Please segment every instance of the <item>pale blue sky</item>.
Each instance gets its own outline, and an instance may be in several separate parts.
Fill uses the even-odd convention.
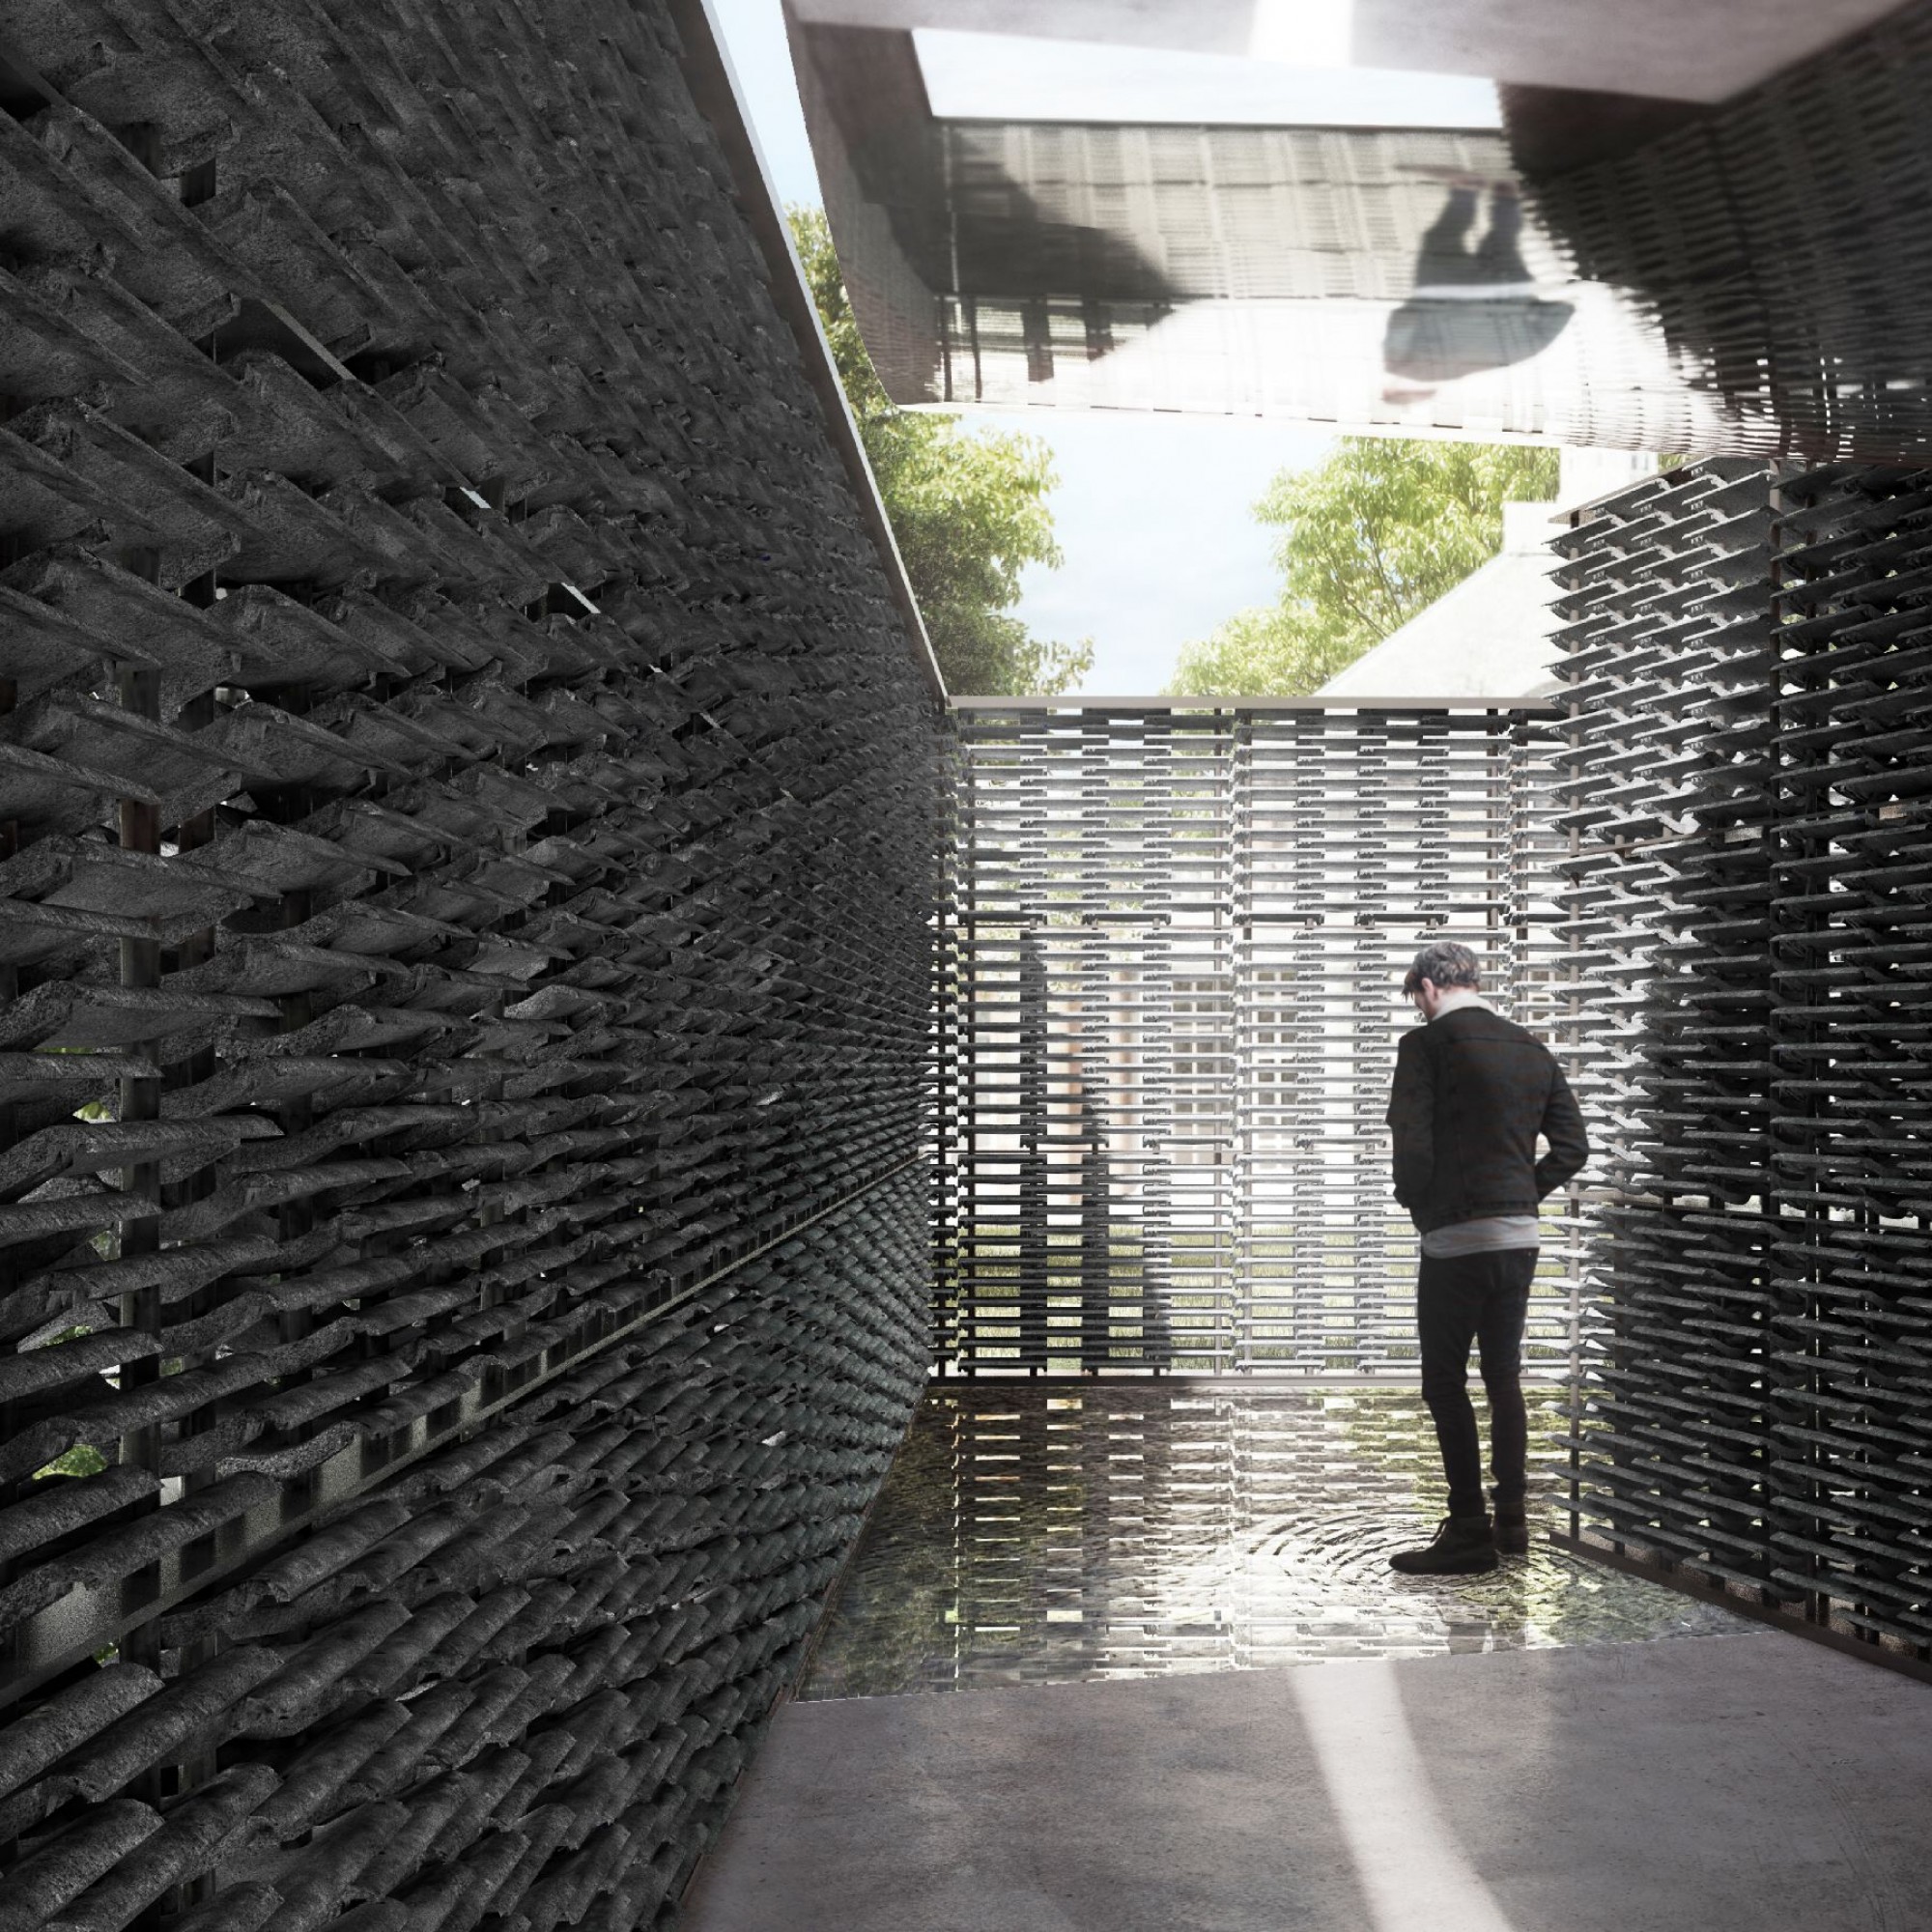
[[[1240,608],[1272,601],[1279,582],[1268,556],[1270,533],[1253,522],[1249,508],[1277,469],[1317,462],[1330,444],[1326,437],[1276,423],[1175,416],[1038,412],[985,412],[989,426],[1025,428],[1051,445],[1061,481],[1053,498],[1057,534],[1066,560],[1059,571],[1029,570],[1018,613],[1037,634],[1060,639],[1094,638],[1097,655],[1085,691],[1124,695],[1159,692],[1169,680],[1179,648]],[[768,168],[781,201],[817,203],[819,190],[793,81],[778,0],[712,0]]]

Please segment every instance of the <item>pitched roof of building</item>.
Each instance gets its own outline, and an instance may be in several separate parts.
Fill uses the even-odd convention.
[[[1554,688],[1554,619],[1548,606],[1554,589],[1548,575],[1556,559],[1547,546],[1553,506],[1541,503],[1505,504],[1505,538],[1501,553],[1321,687],[1321,696],[1346,696],[1520,698],[1543,695]]]

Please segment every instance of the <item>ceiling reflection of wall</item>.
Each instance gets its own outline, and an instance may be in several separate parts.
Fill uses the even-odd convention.
[[[1640,320],[1605,291],[1579,289],[1561,252],[1524,210],[1519,179],[1501,135],[1453,130],[1058,126],[939,123],[948,215],[952,290],[944,290],[936,400],[1079,408],[1173,409],[1592,440],[1587,369],[1615,370],[1623,416],[1635,432],[1673,447],[1716,429]]]
[[[1913,109],[1932,78],[1932,0],[1918,4],[1721,107],[1506,88],[1505,129],[954,121],[931,116],[909,35],[793,23],[808,115],[860,325],[899,401],[1232,412],[1411,433],[1520,436],[1600,446],[1920,460],[1932,449],[1932,330],[1912,298],[1932,242],[1932,197],[1912,188],[1929,169]]]

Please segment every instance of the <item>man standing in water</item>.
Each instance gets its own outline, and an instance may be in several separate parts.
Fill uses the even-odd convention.
[[[1449,1489],[1449,1513],[1431,1545],[1394,1554],[1391,1567],[1409,1574],[1462,1574],[1492,1570],[1501,1553],[1526,1552],[1526,1409],[1520,1382],[1520,1350],[1539,1244],[1538,1204],[1583,1168],[1589,1148],[1579,1112],[1560,1067],[1540,1039],[1492,1010],[1480,996],[1477,955],[1460,944],[1439,941],[1418,952],[1402,987],[1425,1022],[1401,1041],[1387,1121],[1394,1135],[1394,1192],[1422,1236],[1417,1312],[1423,1395],[1435,1423]],[[1465,1382],[1471,1341],[1476,1342],[1491,1411],[1494,1521],[1484,1506],[1480,1439]],[[1537,1157],[1539,1133],[1548,1150]]]

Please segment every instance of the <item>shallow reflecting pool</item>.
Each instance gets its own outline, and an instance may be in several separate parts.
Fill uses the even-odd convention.
[[[1386,1569],[1388,1551],[1426,1539],[1445,1507],[1433,1433],[1418,1395],[1382,1389],[1227,1390],[1223,1385],[1050,1381],[940,1383],[928,1392],[841,1585],[801,1694],[814,1699],[1299,1664],[1353,1657],[1399,1657],[1696,1635],[1759,1629],[1742,1618],[1541,1547],[1482,1577],[1411,1579]],[[1535,1511],[1559,1528],[1567,1418],[1557,1392],[1532,1400]]]

